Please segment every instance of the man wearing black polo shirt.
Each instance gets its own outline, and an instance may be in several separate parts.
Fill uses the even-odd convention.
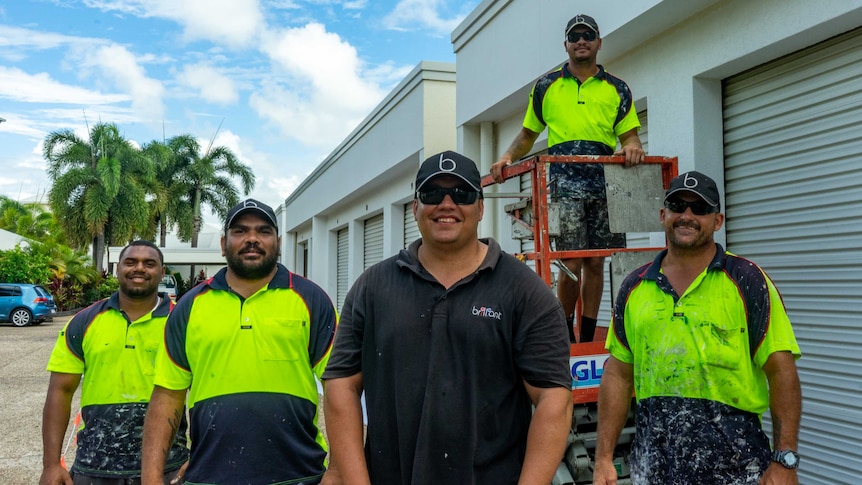
[[[504,254],[494,239],[478,239],[478,225],[484,210],[479,172],[473,160],[448,150],[424,160],[417,175],[413,209],[422,237],[396,256],[375,265],[360,276],[347,295],[332,355],[323,377],[325,381],[325,412],[331,449],[333,477],[351,484],[549,484],[563,456],[571,418],[571,377],[564,316],[559,302],[533,271],[510,255]],[[364,452],[360,394],[366,393],[368,424]]]
[[[531,93],[522,128],[507,150],[491,168],[490,173],[498,183],[503,181],[502,168],[528,154],[540,133],[548,127],[548,155],[624,155],[628,167],[643,162],[644,154],[638,134],[639,123],[630,88],[623,80],[612,75],[597,63],[597,55],[602,45],[598,24],[589,15],[579,14],[569,20],[565,29],[564,47],[568,56],[567,62],[541,77],[536,83]],[[565,163],[552,163],[547,171],[552,181],[553,196],[560,205],[561,233],[556,239],[556,250],[582,250],[625,247],[625,234],[610,232],[603,164]],[[604,256],[564,259],[564,264],[583,281],[576,281],[563,274],[559,277],[557,291],[569,322],[570,340],[575,343],[574,316],[577,303],[581,298],[582,308],[578,342],[593,341],[603,288]],[[618,138],[622,148],[614,152]]]

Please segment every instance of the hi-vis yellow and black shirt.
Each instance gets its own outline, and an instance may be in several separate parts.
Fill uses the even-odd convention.
[[[324,471],[326,445],[317,423],[318,392],[315,377],[321,375],[328,361],[336,327],[337,315],[333,304],[325,292],[310,280],[291,273],[281,264],[270,284],[246,299],[231,290],[226,282],[226,268],[184,295],[172,313],[165,330],[165,346],[157,358],[155,384],[167,389],[178,390],[189,388],[192,453],[185,480],[197,484],[267,484],[318,483]]]
[[[757,483],[761,474],[772,463],[769,440],[763,431],[760,419],[772,400],[764,365],[775,352],[788,352],[798,358],[801,354],[780,294],[765,272],[753,262],[728,252],[716,243],[712,261],[682,294],[678,294],[660,268],[668,250],[661,252],[652,262],[637,269],[625,278],[620,287],[606,346],[616,359],[632,365],[636,398],[636,434],[630,457],[632,482],[653,484],[688,483],[730,484]]]
[[[160,294],[161,301],[153,311],[132,322],[120,308],[118,293],[114,293],[110,298],[97,302],[75,315],[60,333],[46,368],[51,372],[83,375],[81,395],[82,419],[77,438],[78,449],[72,471],[88,476],[117,478],[138,477],[141,473],[141,443],[144,418],[153,387],[155,358],[163,340],[163,332],[172,304],[166,294]],[[168,457],[166,471],[178,469],[188,458],[185,435],[186,423],[182,422]]]
[[[623,80],[606,72],[600,64],[597,73],[582,83],[568,69],[568,62],[538,79],[531,92],[523,123],[523,127],[540,134],[547,125],[549,155],[612,155],[619,136],[640,126],[630,88]],[[566,182],[564,187],[558,187],[563,193],[559,195],[581,198],[605,198],[605,182],[603,164],[569,164],[551,163],[549,170],[552,178]]]

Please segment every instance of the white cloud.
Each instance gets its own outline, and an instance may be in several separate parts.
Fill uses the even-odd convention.
[[[300,28],[289,29],[273,34],[265,39],[263,49],[282,71],[271,78],[263,81],[262,87],[251,96],[250,104],[259,115],[278,124],[284,134],[303,142],[319,146],[333,146],[354,127],[386,94],[380,86],[364,79],[364,63],[358,58],[356,49],[344,41],[336,34],[327,32],[321,24],[313,23]]]
[[[145,120],[158,121],[164,118],[164,106],[162,102],[164,87],[160,81],[148,77],[133,54],[124,47],[115,44],[99,48],[92,52],[87,52],[84,66],[98,69],[106,78],[112,81],[115,86],[129,93],[135,113]]]
[[[443,18],[439,12],[446,7],[447,2],[443,0],[401,0],[395,7],[392,12],[383,19],[383,23],[387,28],[404,31],[422,29],[430,29],[440,35],[449,35],[465,17],[463,13],[450,18]]]
[[[274,207],[281,203],[304,179],[313,167],[309,167],[304,154],[293,153],[280,155],[279,160],[272,160],[269,154],[257,151],[248,140],[244,139],[230,130],[220,130],[213,140],[213,146],[223,146],[231,150],[241,162],[252,168],[256,178],[255,187],[249,195]],[[199,138],[198,141],[203,149],[209,146],[210,140]],[[290,157],[296,157],[304,161],[292,164],[284,159]],[[240,181],[236,181],[238,188]]]
[[[279,204],[283,202],[298,186],[306,177],[308,175],[304,173],[302,174],[295,174],[284,177],[274,177],[266,180],[266,184],[270,191],[277,193],[280,197],[278,201]]]
[[[12,26],[4,25],[0,25],[0,47],[7,47],[19,49],[27,48],[31,49],[42,50],[50,49],[69,44],[81,43],[96,44],[105,42],[94,38],[76,37],[48,32],[44,32]]]
[[[183,69],[177,76],[177,81],[198,91],[200,96],[208,102],[224,105],[235,103],[239,97],[235,83],[228,77],[219,72],[218,70],[206,64],[197,64],[193,65],[186,65]]]
[[[97,105],[124,102],[130,99],[129,95],[119,94],[104,94],[100,92],[64,84],[52,79],[48,73],[29,74],[19,69],[0,66],[0,98],[5,98],[16,102],[39,103],[55,103],[79,105]]]
[[[4,166],[4,172],[0,172],[0,193],[20,201],[36,198],[43,201],[47,201],[46,191],[50,188],[50,183],[46,173],[46,163],[42,156],[42,141],[34,145],[30,152],[14,158],[14,162],[9,166]],[[4,173],[14,173],[14,176],[5,176]]]
[[[109,11],[114,11],[142,17],[157,17],[175,21],[183,26],[185,39],[190,41],[201,39],[209,40],[218,44],[227,44],[235,46],[246,46],[255,40],[265,23],[259,0],[85,0],[84,4],[89,7]]]

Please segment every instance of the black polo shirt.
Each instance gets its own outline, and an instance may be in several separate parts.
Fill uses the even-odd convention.
[[[526,265],[502,251],[495,241],[487,238],[488,254],[478,270],[446,290],[420,264],[417,255],[421,240],[363,273],[348,293],[330,360],[323,378],[339,378],[362,372],[368,413],[366,456],[371,479],[375,483],[427,484],[436,483],[516,483],[521,470],[531,416],[531,403],[522,381],[537,387],[571,387],[568,335],[561,305],[546,284]]]

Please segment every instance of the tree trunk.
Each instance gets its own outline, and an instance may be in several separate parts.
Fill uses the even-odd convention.
[[[191,242],[191,247],[196,249],[198,242],[198,235],[201,228],[201,214],[200,199],[201,197],[199,188],[194,191],[193,202],[193,212],[194,216],[193,223],[193,232]]]
[[[164,248],[166,245],[166,240],[167,224],[165,216],[160,216],[159,227],[160,225],[160,247]]]
[[[196,188],[193,198],[193,212],[194,216],[193,223],[193,232],[191,242],[191,248],[197,248],[198,244],[198,235],[200,231],[202,223],[201,219],[200,194],[200,190]],[[190,267],[190,271],[189,275],[190,281],[194,279],[195,275],[196,267],[193,263]]]
[[[97,271],[101,274],[104,270],[104,261],[105,241],[104,232],[102,231],[94,238],[93,245],[93,251],[94,265]]]

